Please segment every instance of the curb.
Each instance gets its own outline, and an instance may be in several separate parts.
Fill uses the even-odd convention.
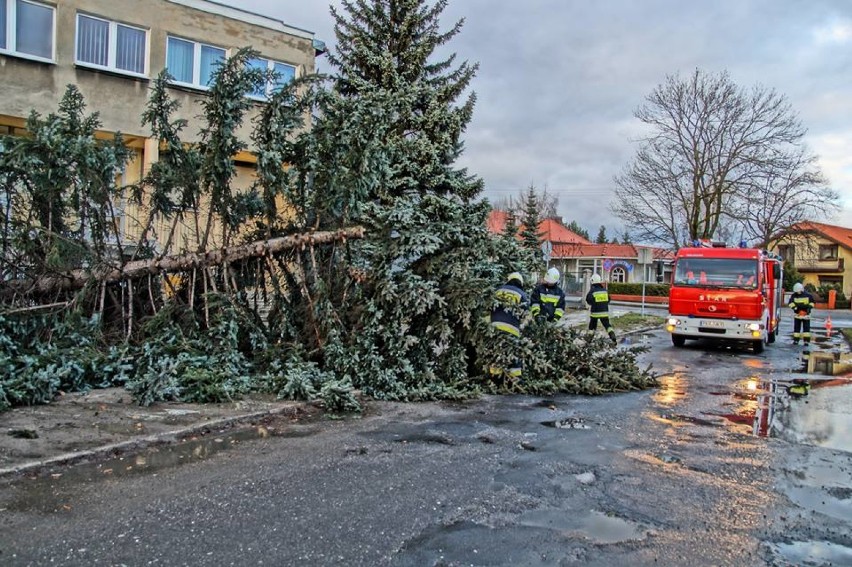
[[[283,414],[296,409],[301,405],[294,405],[241,415],[224,417],[179,429],[171,430],[114,443],[90,449],[66,453],[40,460],[27,462],[7,468],[0,468],[0,479],[10,476],[17,475],[54,465],[72,465],[90,458],[116,452],[138,451],[154,445],[177,440],[177,438],[197,433],[205,429],[238,424],[243,422],[270,416]]]

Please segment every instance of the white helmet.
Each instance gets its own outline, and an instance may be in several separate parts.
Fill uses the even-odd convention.
[[[523,277],[519,272],[513,272],[508,275],[507,281],[509,281],[516,280],[522,287],[524,282]]]
[[[547,272],[544,278],[544,283],[550,285],[556,284],[559,280],[560,274],[557,268],[551,267]]]
[[[592,284],[597,284],[602,282],[602,277],[598,274],[596,273],[591,276],[591,280],[590,280]]]
[[[795,283],[793,287],[793,292],[796,293],[800,293],[804,291],[804,287],[802,283]]]

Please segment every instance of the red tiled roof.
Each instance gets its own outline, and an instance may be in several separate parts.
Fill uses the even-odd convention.
[[[545,219],[539,223],[539,232],[543,234],[543,239],[551,242],[555,245],[565,243],[588,244],[591,242],[566,227],[560,222],[554,219]]]
[[[806,221],[795,224],[789,232],[808,232],[813,231],[827,238],[848,249],[852,249],[852,229],[843,227],[810,221]]]
[[[671,251],[664,249],[632,244],[595,244],[591,243],[589,244],[554,244],[552,255],[553,258],[604,258],[627,259],[636,259],[638,256],[638,249],[643,248],[652,248],[654,259],[670,259],[674,257]]]
[[[492,209],[489,214],[486,223],[488,231],[495,234],[499,234],[504,232],[507,223],[508,213],[502,210]]]
[[[544,219],[539,224],[539,231],[542,235],[542,240],[551,241],[555,246],[560,243],[591,244],[588,240],[565,227],[562,223],[555,219]],[[508,215],[506,211],[493,209],[490,213],[487,222],[487,227],[490,232],[497,234],[504,233]],[[519,231],[523,230],[523,225],[520,225]]]

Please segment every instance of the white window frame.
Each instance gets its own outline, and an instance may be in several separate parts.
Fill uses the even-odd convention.
[[[267,71],[271,73],[275,70],[275,64],[287,66],[293,68],[293,80],[295,81],[298,77],[299,66],[281,61],[274,60],[263,56],[258,56],[256,59],[267,61]],[[259,101],[267,101],[272,96],[275,83],[271,80],[266,82],[264,90],[265,94],[261,96],[253,93],[248,94],[248,98]]]
[[[202,47],[207,47],[223,51],[225,59],[230,56],[230,51],[224,47],[209,43],[197,41],[176,35],[168,34],[166,40],[166,66],[168,62],[169,38],[187,42],[193,44],[193,65],[192,76],[193,82],[189,83],[174,79],[170,83],[170,84],[193,89],[207,91],[210,87],[200,83],[201,75],[201,59]]]
[[[150,33],[148,29],[138,26],[115,21],[92,14],[78,11],[75,23],[75,38],[74,49],[75,65],[95,69],[142,78],[148,78],[149,68],[149,41]],[[106,66],[84,61],[78,60],[79,25],[81,16],[108,23],[108,45],[107,54],[108,60]],[[118,54],[118,25],[143,32],[145,36],[145,40],[143,64],[143,73],[133,71],[119,68],[116,65]]]
[[[616,283],[628,283],[628,271],[625,267],[621,265],[617,265],[612,268],[610,272],[610,281]]]
[[[48,63],[55,63],[56,57],[56,6],[33,0],[19,0],[25,3],[41,7],[50,9],[52,15],[51,44],[51,56],[48,58],[18,51],[17,46],[17,8],[18,0],[6,0],[6,47],[0,47],[0,54],[6,55]]]

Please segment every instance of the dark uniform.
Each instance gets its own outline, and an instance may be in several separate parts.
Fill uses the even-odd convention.
[[[586,297],[586,303],[590,305],[591,309],[589,325],[588,327],[590,331],[596,330],[598,321],[602,323],[613,343],[617,344],[615,332],[610,323],[608,314],[609,296],[607,291],[601,283],[593,283]]]
[[[810,314],[814,306],[814,299],[808,292],[804,291],[798,292],[794,292],[791,296],[789,306],[794,311],[794,323],[793,342],[797,345],[801,337],[806,345],[810,343],[811,336],[810,329]]]
[[[512,274],[507,282],[498,288],[494,294],[498,304],[492,312],[490,320],[493,327],[516,338],[521,336],[521,323],[520,316],[528,308],[529,298],[521,286],[522,282],[520,275]],[[511,377],[520,377],[522,373],[522,364],[521,360],[516,360],[508,370],[492,364],[489,369],[490,374],[495,375],[507,374]]]
[[[535,317],[542,316],[548,321],[558,321],[564,316],[565,308],[565,295],[563,290],[556,284],[549,284],[542,282],[537,285],[532,292],[530,313]]]

